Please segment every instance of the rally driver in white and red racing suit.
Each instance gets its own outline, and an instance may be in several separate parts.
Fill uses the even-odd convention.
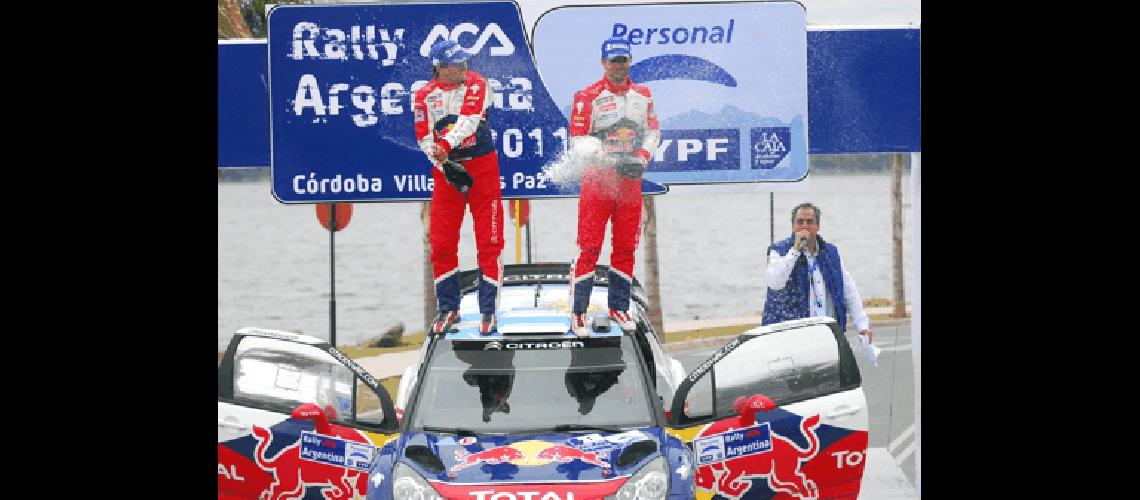
[[[457,253],[460,229],[466,206],[470,205],[477,247],[477,259],[482,273],[478,293],[479,310],[482,315],[480,333],[489,334],[496,326],[495,313],[501,284],[502,266],[499,258],[503,246],[500,174],[497,155],[486,116],[492,101],[488,97],[488,82],[482,75],[467,69],[468,53],[452,40],[441,40],[431,47],[429,54],[433,62],[434,76],[414,97],[415,132],[418,144],[431,161],[434,182],[430,214],[430,243],[438,310],[431,326],[432,334],[443,334],[459,319],[460,285]],[[456,161],[471,175],[455,184],[444,173],[443,162]]]
[[[596,265],[604,239],[607,220],[612,224],[612,247],[608,284],[609,316],[628,332],[636,328],[628,313],[635,252],[639,241],[642,203],[641,177],[660,140],[659,126],[649,88],[632,82],[629,75],[632,56],[628,41],[615,37],[602,42],[601,63],[605,71],[603,79],[574,94],[570,123],[571,149],[581,148],[585,141],[601,140],[603,152],[582,173],[579,203],[577,243],[580,251],[572,266],[571,295],[572,330],[579,336],[589,335],[585,320]]]

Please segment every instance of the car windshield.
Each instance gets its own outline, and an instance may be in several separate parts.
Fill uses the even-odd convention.
[[[415,406],[411,429],[416,430],[487,433],[620,429],[654,425],[643,378],[631,339],[622,337],[540,340],[507,339],[486,341],[451,340],[436,342]]]

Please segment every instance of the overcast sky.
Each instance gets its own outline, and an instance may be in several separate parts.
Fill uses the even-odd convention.
[[[809,28],[819,26],[888,26],[908,25],[919,26],[920,20],[920,0],[800,0],[806,11],[806,21]],[[679,2],[690,3],[695,0],[518,0],[527,30],[529,36],[536,21],[543,13],[553,8],[564,5],[624,5],[642,3],[668,3]]]
[[[799,3],[805,5],[808,25],[920,25],[920,0],[803,0]]]
[[[920,0],[801,0],[798,2],[806,7],[807,25],[840,25],[844,26],[873,25],[919,25],[921,20]],[[623,5],[637,3],[693,2],[703,0],[516,0],[520,7],[526,23],[528,34],[536,19],[544,12],[559,5]],[[339,0],[338,3],[366,3],[373,0]],[[332,3],[320,1],[316,3]]]

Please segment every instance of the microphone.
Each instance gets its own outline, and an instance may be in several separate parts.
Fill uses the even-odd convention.
[[[799,241],[800,241],[800,245],[799,247],[801,252],[805,251],[807,246],[807,238],[805,237],[801,237]]]

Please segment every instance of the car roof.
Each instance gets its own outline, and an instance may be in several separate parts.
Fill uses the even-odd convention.
[[[521,285],[532,285],[531,290],[539,284],[548,285],[569,285],[571,275],[570,264],[561,262],[548,263],[506,264],[503,268],[502,282],[504,290],[509,287]],[[460,279],[461,295],[465,296],[477,290],[481,272],[478,268],[460,272]],[[595,267],[594,290],[604,293],[608,290],[608,278],[609,266],[600,264]],[[632,284],[630,293],[632,301],[639,302],[644,308],[649,309],[648,297],[641,283],[635,276],[631,276]]]
[[[454,331],[445,335],[445,339],[462,340],[486,340],[521,337],[576,338],[570,331],[570,309],[569,297],[570,265],[566,263],[509,264],[504,266],[502,287],[497,308],[497,331],[485,336],[478,332],[481,316],[478,309],[477,293],[480,272],[477,268],[460,273],[461,290],[460,319]],[[615,322],[609,322],[605,305],[608,298],[608,266],[597,266],[587,318],[591,323],[591,337],[610,337],[624,335]],[[646,307],[645,293],[635,277],[630,297]]]

